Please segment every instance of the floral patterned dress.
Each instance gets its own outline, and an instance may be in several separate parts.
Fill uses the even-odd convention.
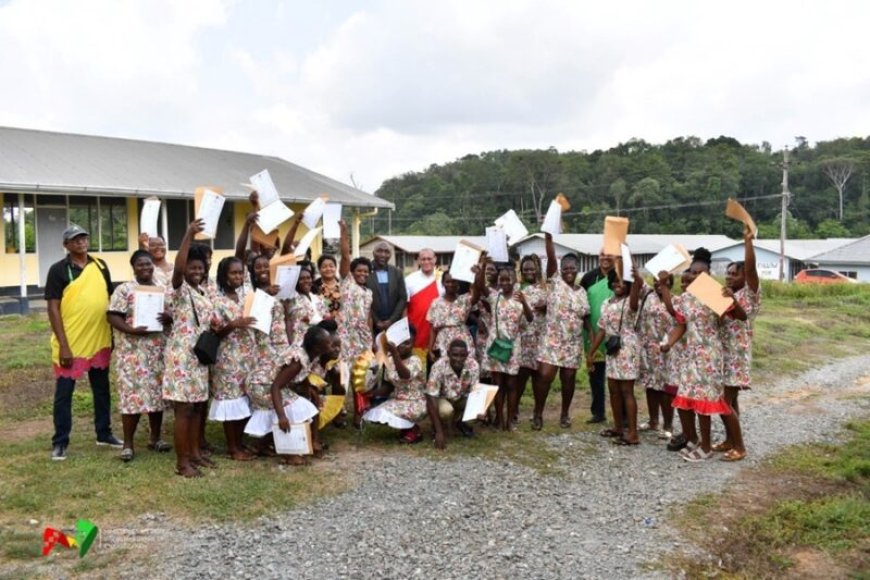
[[[327,313],[324,305],[320,297],[314,294],[306,296],[301,293],[287,301],[286,315],[288,338],[291,345],[301,346],[306,331],[312,325],[318,324],[324,317]]]
[[[639,337],[641,345],[638,383],[642,388],[659,391],[664,391],[667,380],[667,363],[668,353],[663,353],[661,349],[661,341],[665,339],[673,327],[673,319],[667,310],[664,303],[654,290],[647,288],[646,296],[640,298],[639,314],[640,318],[639,331]]]
[[[234,330],[221,339],[216,362],[212,367],[212,392],[213,400],[209,415],[210,420],[238,420],[250,415],[249,404],[245,397],[249,374],[254,361],[255,347],[254,336],[255,330],[248,328]],[[241,296],[238,302],[219,291],[214,298],[212,322],[216,328],[222,327],[234,320],[243,316],[244,304]]]
[[[518,351],[521,347],[519,340],[522,321],[525,321],[523,306],[515,297],[507,298],[499,293],[492,301],[495,315],[485,348],[488,350],[496,338],[506,339],[514,343],[514,348],[508,361],[504,363],[487,356],[488,371],[512,375],[518,375],[520,364]]]
[[[207,401],[209,394],[209,366],[200,364],[193,351],[200,334],[209,329],[212,313],[212,303],[208,296],[198,288],[194,289],[184,281],[177,289],[170,287],[166,290],[165,309],[173,315],[173,324],[165,345],[164,356],[165,366],[163,384],[163,398],[172,401],[195,403]]]
[[[724,353],[724,375],[723,382],[725,386],[750,389],[751,379],[753,324],[760,308],[760,287],[757,293],[751,290],[748,286],[745,286],[735,293],[735,298],[748,317],[746,321],[737,320],[731,313],[726,313],[721,330]]]
[[[685,342],[685,349],[678,379],[679,391],[673,402],[674,408],[689,410],[703,415],[730,414],[730,409],[724,400],[723,377],[723,352],[722,343],[719,333],[719,317],[692,295],[684,294],[678,308],[675,306],[678,323],[686,325],[686,332],[681,340]]]
[[[546,323],[539,345],[538,362],[566,368],[578,368],[580,359],[583,354],[583,319],[589,312],[589,306],[585,290],[578,284],[572,289],[557,273],[547,284],[548,289]]]
[[[621,299],[612,298],[602,305],[601,314],[598,323],[598,329],[604,331],[606,341],[610,336],[621,336],[621,346],[616,355],[606,355],[606,374],[609,379],[620,380],[636,380],[639,374],[640,360],[640,342],[635,327],[638,312],[631,310],[628,296]]]
[[[471,334],[466,324],[467,319],[472,308],[470,292],[456,297],[452,302],[443,297],[438,298],[432,302],[426,317],[433,330],[439,328],[433,348],[440,351],[440,356],[446,356],[448,347],[453,340],[460,339],[465,341],[469,351],[469,356],[473,357],[475,349]]]
[[[455,402],[466,397],[472,388],[479,382],[480,374],[479,366],[475,360],[469,356],[466,361],[462,371],[458,376],[451,367],[446,357],[439,358],[431,367],[426,387],[425,395],[435,398],[443,398],[451,402]]]
[[[492,307],[494,300],[487,297],[481,297],[476,310],[478,319],[477,330],[475,337],[475,344],[474,355],[479,365],[482,378],[489,379],[490,375],[488,357],[486,353],[487,347],[490,341],[490,335],[492,328]],[[490,288],[489,291],[493,296],[498,294],[498,288]]]
[[[328,313],[333,317],[337,317],[341,309],[341,294],[340,283],[337,279],[333,284],[328,285],[323,282],[322,277],[314,282],[312,291],[320,296]]]
[[[341,283],[341,311],[338,326],[338,332],[341,342],[341,359],[352,365],[361,354],[372,349],[372,329],[369,318],[373,297],[371,290],[356,283],[352,276],[347,276]]]
[[[540,341],[546,322],[546,315],[537,309],[546,307],[547,301],[547,293],[545,288],[539,284],[528,285],[520,290],[525,294],[527,302],[533,313],[533,319],[530,323],[523,317],[521,321],[519,352],[519,365],[523,368],[537,370],[538,364],[537,360]]]
[[[425,367],[417,356],[413,355],[402,361],[411,373],[410,379],[403,379],[399,376],[393,357],[388,357],[384,366],[384,379],[393,385],[394,389],[387,401],[367,411],[363,417],[364,421],[383,423],[398,429],[410,429],[419,421],[426,416],[427,410],[425,395],[426,379]]]
[[[163,332],[156,332],[145,335],[133,335],[114,329],[114,348],[112,352],[112,359],[119,395],[119,410],[121,414],[134,414],[159,412],[164,409],[162,384],[164,367],[163,362],[163,353],[167,339]],[[112,294],[107,311],[122,315],[126,323],[132,326],[134,321],[134,292],[139,285],[135,282],[126,282],[117,287]]]
[[[665,358],[666,365],[665,369],[665,391],[672,395],[676,395],[678,391],[679,381],[683,373],[682,369],[685,364],[686,344],[686,340],[680,340],[672,346]],[[688,294],[680,294],[682,295],[672,296],[672,303],[675,313],[679,311],[682,302]],[[671,330],[676,323],[676,320],[672,315],[671,320]]]

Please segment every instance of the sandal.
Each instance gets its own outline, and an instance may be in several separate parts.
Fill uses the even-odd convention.
[[[734,448],[730,442],[722,441],[712,446],[711,449],[714,452],[726,452],[730,451]]]
[[[570,417],[566,416],[564,416],[560,418],[560,427],[565,428],[567,428],[566,429],[571,427],[571,421]]]
[[[162,440],[147,444],[148,449],[156,452],[163,453],[171,451],[172,447],[168,444]]]
[[[120,459],[126,463],[132,460],[134,456],[133,448],[124,448],[120,454]]]
[[[698,448],[699,444],[695,442],[687,442],[684,448],[679,451],[681,457],[686,457]]]
[[[619,446],[634,446],[639,445],[640,441],[631,441],[622,437],[612,440],[612,443]]]
[[[656,431],[658,430],[658,426],[656,423],[652,423],[648,421],[643,423],[638,427],[638,431]]]
[[[696,462],[700,462],[708,460],[713,457],[714,454],[712,450],[708,452],[703,451],[703,450],[699,445],[690,453],[683,456],[683,460],[691,463]]]
[[[536,431],[540,431],[542,429],[543,425],[543,420],[541,416],[534,416],[532,419],[532,430]]]
[[[610,428],[602,430],[599,434],[601,437],[620,438],[623,436],[623,432]]]
[[[742,460],[747,456],[746,451],[739,451],[735,449],[731,449],[720,457],[720,461],[729,462],[734,462]]]

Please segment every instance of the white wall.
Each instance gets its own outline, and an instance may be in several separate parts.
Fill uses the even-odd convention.
[[[779,254],[760,248],[756,248],[755,252],[759,277],[762,279],[775,280],[779,280]],[[724,268],[731,262],[742,261],[745,256],[743,244],[734,246],[713,252],[712,251],[713,265],[713,270],[715,274],[724,275]],[[786,280],[791,280],[792,276],[792,260],[786,258],[785,272]]]

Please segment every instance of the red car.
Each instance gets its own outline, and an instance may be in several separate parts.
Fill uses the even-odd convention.
[[[824,269],[807,269],[798,273],[795,277],[795,283],[815,284],[857,283],[857,280],[848,277],[838,272]]]

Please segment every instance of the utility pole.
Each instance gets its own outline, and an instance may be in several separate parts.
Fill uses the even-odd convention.
[[[783,172],[782,187],[782,199],[781,220],[780,243],[779,274],[779,282],[785,282],[785,245],[787,222],[787,210],[790,194],[788,187],[788,169],[789,165],[788,154],[788,147],[786,146],[783,151],[783,161],[782,168]]]

